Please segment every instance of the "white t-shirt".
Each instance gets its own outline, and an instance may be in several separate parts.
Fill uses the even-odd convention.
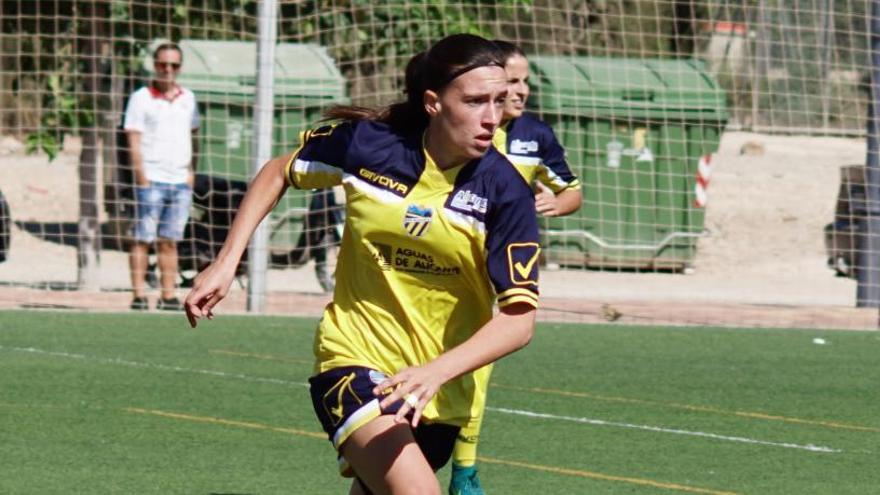
[[[125,131],[139,131],[142,135],[141,146],[145,176],[149,181],[171,183],[185,183],[188,177],[192,155],[192,131],[199,128],[200,118],[194,94],[190,90],[177,86],[177,93],[170,100],[150,85],[135,91],[130,98],[126,111],[124,125]]]

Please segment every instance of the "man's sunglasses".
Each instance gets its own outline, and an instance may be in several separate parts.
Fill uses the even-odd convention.
[[[171,68],[175,70],[179,70],[181,66],[181,63],[170,62],[154,61],[154,65],[156,69],[164,69]]]

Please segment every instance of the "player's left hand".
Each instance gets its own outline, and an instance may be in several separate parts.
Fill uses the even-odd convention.
[[[559,207],[556,195],[548,187],[538,181],[536,184],[538,191],[535,196],[535,204],[537,212],[547,217],[558,216],[560,213]]]
[[[413,415],[411,424],[413,428],[417,427],[424,408],[437,392],[444,381],[439,378],[440,374],[431,370],[429,365],[405,368],[378,384],[373,390],[374,394],[378,397],[384,390],[393,389],[392,393],[385,397],[379,405],[383,409],[400,400],[404,402],[394,417],[397,423],[405,423],[407,414],[413,410]]]

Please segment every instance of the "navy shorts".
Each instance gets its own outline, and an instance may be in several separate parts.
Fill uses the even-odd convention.
[[[337,450],[351,434],[361,426],[381,415],[394,415],[404,403],[401,399],[383,410],[378,406],[383,397],[373,395],[373,388],[386,378],[386,374],[373,369],[357,366],[351,366],[332,369],[309,378],[311,396],[315,412],[330,440]],[[448,462],[459,430],[458,426],[439,423],[420,423],[413,433],[417,442],[430,465],[436,470],[440,468]],[[351,470],[341,455],[339,459],[340,469],[343,475],[351,475]]]

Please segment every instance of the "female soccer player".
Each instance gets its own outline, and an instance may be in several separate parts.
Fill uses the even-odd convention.
[[[323,188],[342,183],[347,193],[345,228],[337,262],[337,281],[333,301],[326,308],[315,337],[316,373],[310,380],[314,409],[339,454],[341,467],[355,476],[351,493],[441,493],[434,471],[447,462],[460,426],[470,418],[476,383],[471,372],[525,346],[533,335],[537,292],[538,228],[531,189],[503,155],[492,147],[492,137],[501,120],[507,88],[503,57],[491,41],[465,34],[446,37],[408,65],[406,81],[407,101],[380,110],[346,107],[328,113],[344,121],[305,133],[298,151],[269,161],[255,179],[242,203],[230,233],[215,262],[197,277],[184,305],[192,326],[202,317],[212,318],[214,306],[227,294],[237,262],[258,222],[266,215],[289,184],[298,188]],[[493,316],[494,302],[500,310]]]
[[[536,210],[545,216],[558,216],[571,214],[580,208],[582,200],[580,183],[568,167],[563,150],[551,128],[541,120],[524,112],[529,93],[529,64],[524,53],[517,45],[501,40],[493,41],[502,50],[508,83],[508,95],[501,124],[496,131],[493,141],[495,147],[510,159],[527,183],[536,185],[539,191],[536,195]],[[477,474],[476,455],[491,368],[491,365],[474,372],[478,385],[473,409],[475,413],[459,433],[453,453],[452,475],[448,495],[482,495],[483,491]]]
[[[501,124],[496,132],[493,142],[498,150],[505,154],[517,168],[529,184],[535,184],[540,191],[536,196],[536,210],[544,216],[564,216],[575,212],[580,208],[582,201],[581,185],[570,169],[565,159],[565,152],[549,125],[524,110],[530,92],[529,81],[530,74],[528,61],[523,50],[513,43],[495,39],[494,43],[502,50],[505,58],[505,68],[508,79],[508,95]]]

